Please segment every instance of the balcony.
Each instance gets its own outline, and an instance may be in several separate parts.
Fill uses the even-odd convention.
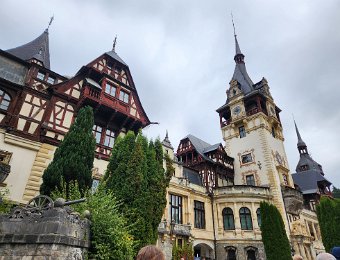
[[[191,236],[191,225],[189,224],[178,224],[174,223],[173,225],[173,229],[171,232],[171,226],[170,221],[168,226],[167,224],[168,222],[164,219],[165,220],[161,221],[158,227],[158,232],[164,234],[170,233],[172,235],[189,236],[187,237]]]
[[[286,210],[288,214],[289,213],[295,215],[299,214],[302,209],[303,209],[303,196],[301,192],[293,188],[287,186],[283,186],[285,187],[282,187],[282,193]]]
[[[271,195],[269,187],[244,185],[232,185],[234,186],[229,186],[219,187],[215,188],[214,192],[216,196],[221,195],[225,195],[233,197],[249,197],[247,196],[264,198],[266,199],[271,197]]]

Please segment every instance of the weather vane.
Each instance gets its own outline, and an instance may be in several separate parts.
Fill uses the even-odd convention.
[[[117,41],[117,34],[114,39],[113,44],[112,51],[116,52],[115,51],[115,49]]]
[[[234,32],[234,36],[236,36],[236,32],[234,23],[232,11],[231,14],[232,21]]]
[[[48,30],[54,19],[54,14],[50,19],[50,21],[48,25],[47,30]]]

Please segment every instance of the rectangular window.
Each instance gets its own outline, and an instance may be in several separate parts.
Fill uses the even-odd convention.
[[[283,181],[284,185],[289,186],[288,178],[286,174],[283,174],[282,177],[283,177]]]
[[[254,175],[247,175],[246,178],[246,184],[248,185],[255,186],[255,182]]]
[[[39,71],[37,75],[37,78],[41,80],[44,80],[45,76],[45,74]]]
[[[55,78],[50,76],[49,76],[47,80],[47,83],[52,84],[54,84],[55,80]]]
[[[240,126],[239,128],[239,132],[240,138],[242,138],[246,136],[245,126],[244,128],[244,126]]]
[[[109,94],[111,96],[115,97],[116,95],[116,87],[111,85],[111,84],[106,83],[105,89],[105,93]]]
[[[171,221],[173,221],[177,224],[182,224],[182,197],[180,196],[170,194],[170,202],[169,200],[170,208],[170,213]]]
[[[244,164],[252,162],[252,157],[251,153],[247,153],[249,154],[242,155],[241,158],[242,164]]]
[[[113,148],[114,142],[114,132],[108,129],[107,129],[105,133],[105,136],[104,145],[109,147],[112,148]]]
[[[272,135],[275,139],[276,135],[275,132],[275,128],[273,126],[272,129]]]
[[[129,94],[126,92],[122,90],[120,91],[119,100],[120,100],[126,103],[130,102],[129,101]]]
[[[93,127],[93,131],[96,141],[97,144],[100,144],[102,132],[102,127],[95,125]]]
[[[205,216],[204,203],[199,201],[194,200],[194,210],[195,222],[194,224],[195,228],[204,229],[205,229]]]

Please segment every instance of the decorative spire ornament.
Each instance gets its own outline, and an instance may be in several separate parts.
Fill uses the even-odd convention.
[[[117,41],[117,35],[116,35],[113,42],[112,51],[114,51],[115,53],[115,49]]]

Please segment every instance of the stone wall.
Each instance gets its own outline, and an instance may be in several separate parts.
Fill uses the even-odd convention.
[[[0,259],[78,259],[84,259],[90,242],[89,236],[90,228],[90,222],[86,219],[80,219],[79,214],[72,212],[69,207],[63,207],[49,208],[44,210],[32,211],[26,208],[18,207],[11,212],[11,214],[0,215]]]

